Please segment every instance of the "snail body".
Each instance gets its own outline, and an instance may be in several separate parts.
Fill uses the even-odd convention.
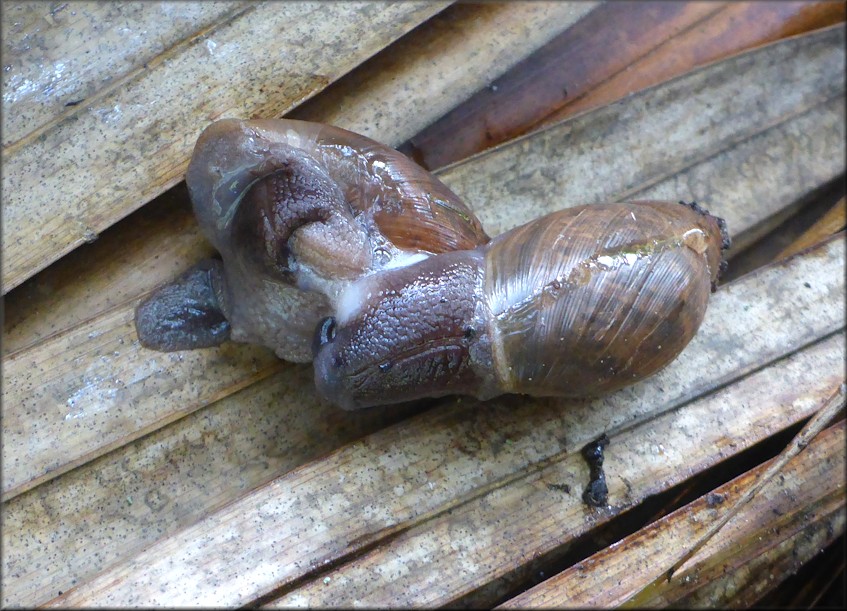
[[[224,120],[211,124],[198,138],[185,179],[199,225],[223,259],[204,261],[175,282],[157,291],[136,310],[136,325],[141,344],[163,352],[212,346],[228,339],[269,346],[281,358],[296,362],[311,362],[311,344],[317,322],[334,311],[334,302],[350,281],[385,268],[395,268],[441,252],[472,248],[489,241],[478,220],[462,201],[440,181],[400,153],[363,136],[331,126],[292,120]]]
[[[214,346],[228,339],[267,345],[287,361],[314,362],[317,389],[326,399],[346,409],[461,393],[485,399],[508,392],[541,396],[590,396],[608,393],[650,375],[674,359],[696,333],[722,264],[720,256],[729,243],[723,222],[698,206],[656,201],[582,206],[553,213],[490,240],[469,208],[441,182],[401,154],[364,137],[334,127],[288,120],[222,121],[213,124],[199,137],[186,177],[199,225],[223,258],[201,262],[172,283],[157,290],[136,311],[136,326],[142,345],[164,351]]]

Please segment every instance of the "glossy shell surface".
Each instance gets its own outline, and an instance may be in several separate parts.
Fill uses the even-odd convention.
[[[723,240],[718,220],[686,205],[664,202],[638,202],[630,204],[600,204],[573,208],[548,215],[495,238],[486,249],[486,292],[492,314],[496,364],[505,391],[547,396],[583,396],[607,393],[646,377],[673,360],[695,334],[704,316],[709,295],[719,270]]]

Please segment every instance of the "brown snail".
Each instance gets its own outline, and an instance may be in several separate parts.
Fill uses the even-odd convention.
[[[650,375],[674,359],[697,332],[722,265],[721,254],[730,245],[723,222],[698,206],[657,201],[579,206],[548,215],[489,240],[473,214],[448,188],[399,153],[342,129],[294,121],[226,121],[215,123],[200,136],[186,179],[200,224],[222,255],[224,261],[200,264],[175,283],[161,289],[137,309],[136,323],[143,345],[168,350],[214,345],[226,339],[228,323],[234,339],[266,344],[291,361],[314,361],[317,388],[327,399],[347,409],[452,394],[468,394],[484,399],[508,392],[542,396],[592,396],[610,392]]]
[[[147,347],[167,351],[214,346],[228,339],[269,346],[283,359],[298,362],[312,361],[312,341],[318,321],[334,312],[333,301],[353,279],[445,251],[472,248],[489,240],[475,216],[451,190],[402,154],[362,136],[331,126],[292,120],[221,120],[209,126],[198,139],[185,179],[199,224],[224,260],[203,261],[177,281],[160,289],[136,311],[136,325],[141,343]]]

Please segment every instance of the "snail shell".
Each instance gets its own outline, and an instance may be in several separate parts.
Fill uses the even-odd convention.
[[[607,393],[647,377],[674,359],[694,335],[703,320],[709,295],[721,268],[721,251],[729,245],[723,222],[696,206],[652,201],[577,207],[550,214],[504,234],[471,251],[447,253],[398,270],[366,278],[348,288],[347,300],[360,306],[339,309],[337,321],[319,328],[314,362],[318,389],[329,400],[348,409],[431,396],[466,394],[485,399],[504,393],[522,393],[538,396],[593,396]],[[362,291],[372,296],[368,301],[357,297]]]
[[[291,120],[225,120],[213,123],[199,137],[185,178],[199,224],[224,261],[208,261],[154,294],[136,310],[136,327],[143,346],[167,351],[215,345],[226,339],[269,345],[283,359],[306,363],[312,359],[311,343],[318,320],[334,312],[336,299],[350,282],[383,269],[400,267],[444,251],[472,249],[489,241],[477,218],[451,190],[402,154],[362,136],[331,126]]]

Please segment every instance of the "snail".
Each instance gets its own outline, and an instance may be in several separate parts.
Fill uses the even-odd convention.
[[[216,346],[227,339],[270,346],[280,358],[295,362],[312,361],[312,341],[317,323],[333,311],[332,303],[347,284],[360,276],[409,264],[429,255],[475,247],[489,240],[474,214],[449,188],[401,153],[352,132],[330,126],[295,120],[263,120],[243,121],[227,119],[213,123],[199,136],[185,177],[198,224],[224,260],[205,260],[186,272],[179,280],[158,290],[136,310],[136,326],[142,346],[167,351]]]
[[[729,240],[724,222],[696,204],[650,201],[579,206],[552,213],[490,239],[470,209],[439,180],[392,149],[338,128],[290,120],[222,121],[210,125],[199,138],[186,178],[198,221],[224,260],[202,262],[177,281],[154,292],[136,311],[136,326],[143,345],[164,351],[216,345],[228,338],[270,345],[282,359],[313,363],[319,394],[345,410],[453,394],[471,395],[484,400],[504,393],[571,397],[596,396],[612,392],[651,375],[672,361],[691,340],[703,319],[710,291],[714,290]]]

